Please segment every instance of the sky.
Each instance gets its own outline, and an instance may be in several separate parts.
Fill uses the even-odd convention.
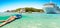
[[[60,3],[59,5],[60,1],[60,0],[0,0],[0,12],[2,12],[8,10],[13,10],[17,8],[22,8],[27,7],[40,8],[40,9],[44,7],[43,5],[50,2],[51,1],[56,4],[58,4],[56,5],[60,7]]]

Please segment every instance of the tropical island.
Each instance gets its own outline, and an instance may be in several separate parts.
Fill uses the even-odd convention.
[[[25,12],[38,12],[43,13],[45,11],[42,9],[38,9],[30,7],[27,7],[23,8],[18,8],[14,10],[10,10],[12,11],[8,10],[5,12],[20,12],[21,10]]]

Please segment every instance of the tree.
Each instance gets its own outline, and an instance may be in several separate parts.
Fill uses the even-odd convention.
[[[6,12],[10,12],[8,9]]]
[[[26,12],[44,12],[44,10],[42,9],[38,9],[30,7],[31,8],[28,7],[26,7],[24,8]],[[17,10],[11,10],[17,12],[18,12],[22,9],[20,8],[15,9]]]

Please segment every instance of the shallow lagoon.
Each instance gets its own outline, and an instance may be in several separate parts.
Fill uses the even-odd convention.
[[[6,24],[6,25],[0,28],[60,28],[60,14],[40,14],[40,13],[24,13],[22,14],[22,18],[20,19],[15,20],[15,21],[11,22],[12,23]],[[6,20],[9,16],[14,15],[13,13],[10,13],[10,15],[2,15],[5,16],[2,20]],[[1,17],[0,17],[0,20],[1,20]],[[8,14],[8,13],[7,13]],[[8,17],[7,17],[8,16]],[[6,18],[5,17],[6,17]],[[4,19],[5,18],[5,19]]]

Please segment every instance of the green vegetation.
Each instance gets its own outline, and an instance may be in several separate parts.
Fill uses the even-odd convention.
[[[31,8],[25,7],[27,8],[18,8],[14,10],[11,10],[10,12],[14,12],[18,12],[23,9],[26,11],[24,12],[42,12],[40,13],[44,12],[43,9],[41,9]],[[9,9],[8,11],[7,9],[6,13],[7,12],[9,12]]]

